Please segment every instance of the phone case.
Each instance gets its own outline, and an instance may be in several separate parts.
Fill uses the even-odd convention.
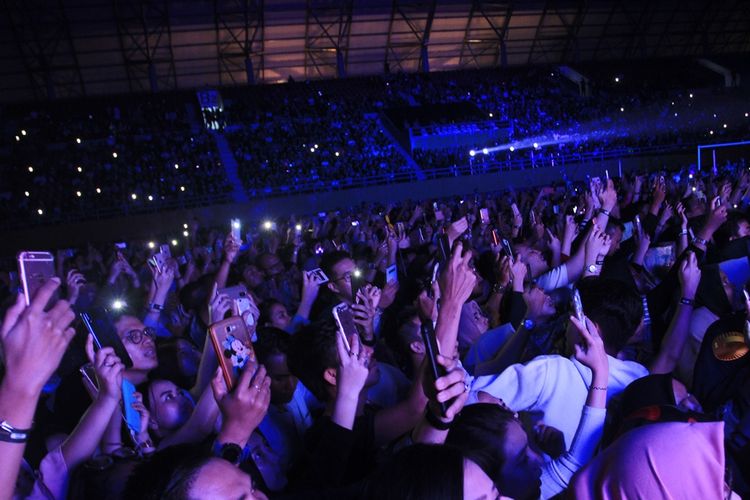
[[[23,290],[26,306],[30,305],[31,300],[46,281],[53,277],[55,273],[54,266],[54,256],[49,252],[22,251],[18,255],[18,260],[19,276]],[[50,300],[50,304],[56,302],[56,296]]]
[[[220,365],[227,386],[230,392],[235,385],[241,371],[249,360],[254,360],[255,356],[250,337],[242,318],[235,316],[226,319],[213,324],[209,327],[208,331]]]
[[[333,307],[332,313],[338,327],[339,334],[341,334],[344,342],[345,347],[349,352],[351,348],[348,338],[349,336],[358,335],[358,329],[353,317],[352,312],[348,305],[343,302]]]
[[[123,418],[131,433],[137,434],[141,432],[141,427],[140,414],[132,407],[132,403],[135,402],[134,394],[136,390],[135,386],[127,380],[123,378],[122,385],[122,396]]]
[[[398,275],[397,266],[398,265],[394,264],[386,268],[386,282],[389,283],[394,282],[398,282]]]

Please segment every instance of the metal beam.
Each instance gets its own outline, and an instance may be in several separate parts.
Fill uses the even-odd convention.
[[[79,97],[85,95],[85,88],[79,63],[71,35],[70,26],[61,1],[56,2],[5,0],[4,4],[17,50],[22,59],[35,98],[44,97],[51,99],[58,97]]]
[[[251,84],[264,80],[264,61],[263,46],[265,21],[263,0],[214,0],[214,22],[216,34],[218,81],[219,85],[244,83]]]
[[[340,2],[307,0],[305,39],[305,77],[345,77],[347,70],[348,50],[353,12],[353,0],[347,0]],[[314,68],[314,74],[310,74]]]
[[[113,0],[115,20],[123,59],[131,90],[149,90],[153,92],[177,88],[176,74],[171,44],[171,30],[168,0],[143,0],[137,1]],[[162,70],[166,66],[166,73]]]
[[[391,5],[391,13],[388,25],[388,32],[386,42],[384,66],[388,68],[394,63],[399,71],[429,71],[429,60],[428,45],[436,8],[436,0],[402,1],[394,0]]]
[[[459,67],[465,67],[471,65],[478,67],[487,66],[482,62],[489,53],[493,54],[492,65],[507,66],[507,54],[505,41],[513,10],[513,2],[490,2],[475,0],[472,3],[464,32],[463,40],[459,56]]]

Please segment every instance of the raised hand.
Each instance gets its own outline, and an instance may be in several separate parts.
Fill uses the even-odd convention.
[[[94,353],[94,345],[92,336],[89,334],[87,338],[86,347],[86,352],[90,362],[93,364],[96,374],[98,390],[98,398],[107,398],[119,401],[122,395],[122,374],[125,368],[123,363],[117,355],[112,347],[105,347]]]
[[[607,376],[608,372],[608,359],[601,336],[595,324],[585,317],[585,325],[578,321],[575,316],[571,316],[570,320],[576,328],[580,336],[580,342],[575,344],[574,349],[575,358],[581,363],[591,369],[595,378],[602,375]]]
[[[455,359],[440,355],[436,355],[437,364],[445,369],[446,374],[433,381],[431,376],[422,377],[424,394],[428,397],[428,404],[432,413],[443,421],[450,422],[462,410],[467,399],[469,387],[466,383],[466,372]],[[441,410],[440,403],[446,403],[453,400],[446,410],[444,415]]]
[[[442,272],[439,279],[442,300],[446,302],[452,302],[460,307],[470,296],[477,280],[476,274],[469,264],[472,256],[471,251],[464,254],[462,245],[459,241],[454,247],[453,252]]]
[[[44,385],[57,368],[64,353],[75,332],[70,325],[75,316],[68,302],[63,300],[57,301],[49,311],[44,310],[47,304],[62,282],[54,276],[39,289],[27,308],[23,294],[18,295],[15,302],[6,312],[0,331],[0,342],[2,349],[6,375],[5,379],[20,393],[35,397],[39,395]]]
[[[234,239],[230,231],[224,240],[223,249],[224,257],[224,261],[230,264],[235,261],[240,250],[241,242]]]
[[[468,229],[469,225],[468,221],[466,217],[462,217],[449,225],[447,232],[450,244],[453,245],[453,241],[454,242]]]
[[[81,288],[87,283],[83,275],[76,269],[70,269],[66,277],[66,285],[67,299],[70,304],[75,304],[79,296]]]
[[[228,311],[232,310],[232,300],[225,294],[219,294],[216,290],[216,286],[214,286],[212,297],[209,302],[209,323],[212,324],[222,320]]]
[[[235,443],[242,447],[246,442],[265,416],[270,402],[270,387],[271,379],[267,376],[265,368],[251,359],[246,364],[241,373],[236,387],[229,393],[221,369],[217,370],[211,382],[212,391],[223,418],[221,430],[217,438],[220,443]]]
[[[701,271],[698,265],[696,254],[692,252],[688,252],[687,256],[680,263],[678,276],[682,292],[682,297],[690,299],[694,299],[701,276]]]

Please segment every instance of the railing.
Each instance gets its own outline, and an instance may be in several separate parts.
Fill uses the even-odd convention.
[[[477,155],[466,164],[432,169],[423,169],[425,179],[434,179],[547,167],[554,161],[555,166],[564,169],[567,164],[589,163],[648,154],[666,154],[695,149],[695,144],[673,144],[667,145],[636,147],[623,147],[599,152],[573,153],[531,158],[522,151],[505,160],[499,160],[494,156]],[[0,228],[4,230],[46,225],[65,222],[104,219],[121,216],[148,214],[164,211],[186,209],[231,203],[233,201],[231,195],[222,193],[217,195],[203,196],[189,196],[156,204],[125,205],[121,207],[109,207],[101,209],[89,209],[73,212],[68,212],[59,218],[36,221],[9,218],[0,223]],[[297,184],[293,186],[282,186],[250,189],[246,190],[250,200],[320,192],[325,192],[414,181],[418,180],[415,171],[408,171],[370,176],[361,176],[331,181],[323,181]]]

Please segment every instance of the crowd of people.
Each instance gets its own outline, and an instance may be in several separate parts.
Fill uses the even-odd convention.
[[[333,212],[263,221],[190,221],[188,246],[177,248],[144,239],[56,252],[55,275],[26,297],[30,279],[10,266],[2,276],[2,379],[0,383],[0,492],[20,498],[370,498],[374,499],[585,498],[737,498],[750,495],[750,337],[750,300],[746,292],[750,271],[750,172],[743,162],[708,171],[655,172],[444,199],[361,205]]]
[[[86,101],[77,109],[73,103],[19,111],[15,132],[17,140],[10,140],[8,162],[14,170],[0,190],[0,208],[6,222],[18,224],[51,223],[66,220],[77,220],[98,215],[109,216],[187,206],[202,198],[218,203],[228,200],[231,188],[218,154],[213,136],[199,127],[192,126],[185,110],[187,103],[181,95],[172,97],[124,98],[115,105]]]
[[[249,198],[411,180],[423,176],[461,175],[508,168],[529,168],[579,161],[583,155],[611,151],[635,154],[633,148],[669,145],[677,147],[747,136],[749,121],[742,96],[717,93],[705,80],[684,78],[665,87],[639,87],[595,80],[590,95],[584,96],[556,69],[540,68],[514,71],[482,70],[425,74],[395,74],[362,78],[221,90],[227,108],[218,119],[223,130],[206,131],[194,93],[174,93],[155,96],[124,97],[106,102],[93,100],[9,108],[6,134],[0,142],[0,157],[14,172],[0,190],[0,208],[8,225],[48,223],[226,202],[232,198],[231,176],[225,169],[220,154],[233,155],[241,183]],[[382,117],[389,108],[467,105],[476,115],[473,124],[451,119],[437,127],[444,132],[474,130],[508,124],[512,137],[463,145],[450,139],[430,141],[431,149],[399,145]],[[213,133],[226,134],[231,151],[219,152]],[[427,124],[412,124],[415,137],[425,134]],[[655,80],[662,74],[652,68],[644,72]],[[496,145],[505,147],[487,154],[481,152]]]

